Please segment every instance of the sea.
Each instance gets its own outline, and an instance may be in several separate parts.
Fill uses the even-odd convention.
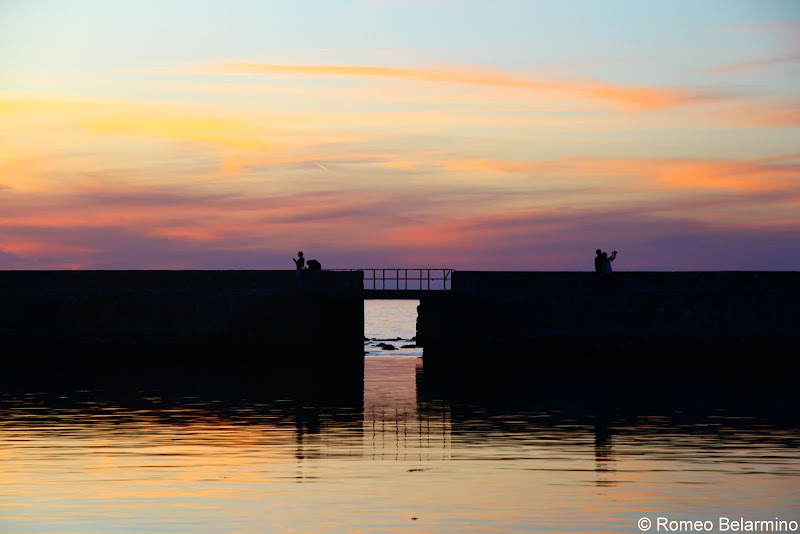
[[[785,532],[800,532],[800,424],[796,394],[787,385],[658,379],[623,394],[624,381],[608,394],[564,378],[541,377],[542,391],[489,388],[499,394],[471,395],[437,389],[425,380],[424,350],[414,340],[417,301],[365,301],[363,402],[308,401],[297,398],[167,397],[149,393],[114,399],[92,391],[0,393],[0,533],[350,533]]]

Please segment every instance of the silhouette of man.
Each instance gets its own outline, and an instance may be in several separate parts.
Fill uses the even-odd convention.
[[[601,251],[601,249],[596,249],[596,256],[594,259],[595,271],[599,274],[607,274],[612,272],[611,262],[615,260],[618,251],[613,251],[610,258],[607,253]]]
[[[320,262],[314,259],[312,259],[307,261],[307,271],[309,276],[309,280],[312,286],[315,284],[319,277],[321,270],[321,266]]]
[[[603,255],[604,253],[600,250],[602,249],[597,249],[596,252],[596,257],[594,258],[594,262],[595,270],[597,273],[601,273],[603,269],[603,262],[604,260]]]
[[[298,285],[301,287],[303,286],[303,269],[305,265],[305,261],[302,250],[298,254],[298,259],[293,259],[296,266],[296,273]]]

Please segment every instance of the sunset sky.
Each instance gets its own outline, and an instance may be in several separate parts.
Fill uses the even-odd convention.
[[[615,270],[800,270],[800,3],[796,0],[423,0],[169,0],[0,0],[0,269],[291,269],[298,249],[327,268],[414,267],[515,270],[592,270],[595,248],[620,251]]]

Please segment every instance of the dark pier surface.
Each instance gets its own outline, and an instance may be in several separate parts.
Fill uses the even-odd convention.
[[[601,277],[595,273],[543,272],[474,272],[454,271],[451,292],[430,292],[422,297],[418,316],[418,344],[423,345],[426,376],[440,372],[449,376],[461,372],[479,376],[497,369],[508,375],[547,372],[590,373],[605,371],[626,374],[632,371],[785,377],[800,353],[800,272],[623,272]]]
[[[0,348],[3,388],[15,385],[18,381],[95,386],[201,386],[205,385],[260,388],[271,382],[293,381],[336,388],[343,385],[342,380],[356,383],[363,375],[363,304],[361,272],[323,272],[313,288],[298,288],[295,271],[0,271]]]
[[[234,390],[246,386],[258,389],[269,381],[294,381],[314,387],[360,391],[363,374],[364,299],[381,296],[364,290],[362,271],[324,271],[313,287],[298,287],[294,271],[0,271],[0,387],[6,388],[25,378],[55,384],[225,384]],[[459,373],[480,376],[493,371],[505,376],[556,373],[591,373],[608,370],[622,376],[632,372],[696,372],[786,378],[800,351],[800,272],[624,272],[601,277],[593,273],[507,272],[452,272],[452,289],[393,293],[394,298],[420,298],[417,343],[423,347],[426,379],[438,376],[454,381]]]

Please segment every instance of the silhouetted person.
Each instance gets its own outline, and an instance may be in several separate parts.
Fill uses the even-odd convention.
[[[615,260],[618,251],[613,251],[610,257],[604,252],[597,248],[596,252],[596,256],[594,259],[595,271],[599,274],[607,274],[612,273],[611,262]]]
[[[302,287],[303,285],[303,270],[305,266],[305,260],[303,256],[303,252],[301,250],[298,254],[298,259],[293,259],[296,266],[296,273],[298,285]]]
[[[618,251],[613,251],[610,257],[603,253],[604,258],[603,265],[603,274],[610,274],[612,271],[611,262],[615,260]]]
[[[603,267],[603,261],[604,261],[603,257],[604,253],[600,250],[602,249],[597,249],[596,252],[596,258],[595,256],[594,261],[595,271],[598,273],[602,273]]]
[[[314,259],[312,259],[307,261],[307,270],[308,278],[313,286],[318,279],[321,271],[321,266],[320,262]]]

